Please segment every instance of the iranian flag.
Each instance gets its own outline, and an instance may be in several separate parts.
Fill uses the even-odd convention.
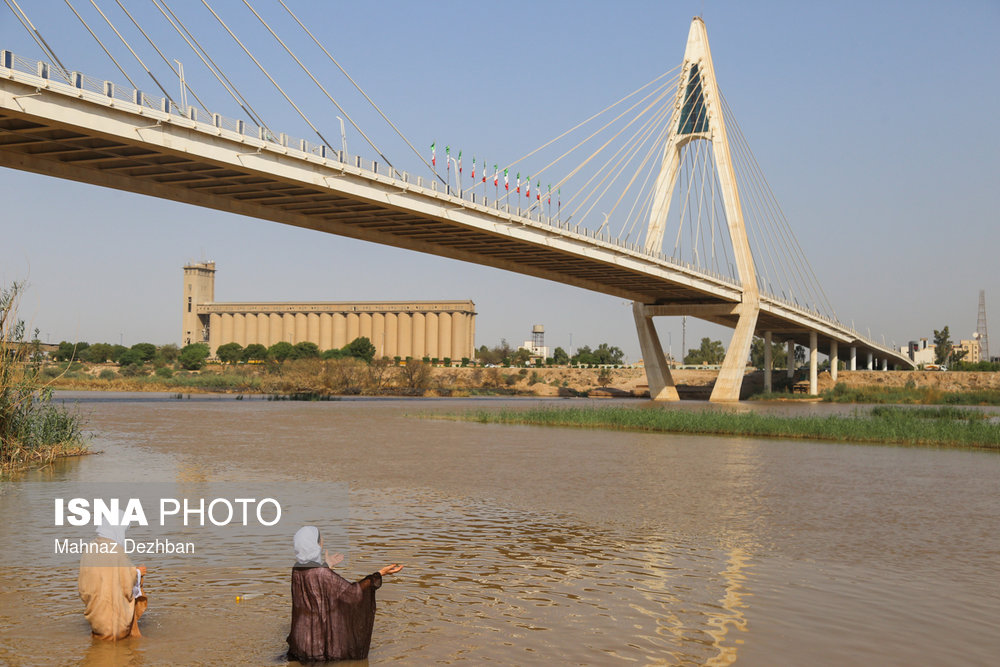
[[[551,202],[551,186],[549,183],[547,193],[547,202],[550,206]]]
[[[536,184],[536,200],[540,202],[540,179]]]
[[[530,198],[530,175],[527,179],[526,188],[526,198]]]
[[[431,146],[430,146],[432,153],[432,166],[436,166],[436,142],[432,142]]]
[[[504,172],[505,190],[509,192],[509,187],[508,170],[509,169],[505,168]]]
[[[519,194],[520,192],[520,176],[519,172],[517,172],[516,179],[516,193]]]
[[[462,171],[462,151],[460,150],[458,154],[458,168],[459,174],[461,177]]]
[[[499,174],[498,170],[498,166],[496,163],[494,166],[494,184],[496,188],[498,185]],[[505,170],[505,184],[506,182],[506,168]]]
[[[472,161],[471,177],[474,182],[476,177],[475,175],[475,171],[476,159],[474,155]]]

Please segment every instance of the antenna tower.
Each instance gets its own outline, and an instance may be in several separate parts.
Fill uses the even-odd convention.
[[[985,298],[985,290],[980,290],[979,297],[979,309],[978,316],[977,331],[980,347],[980,355],[982,360],[986,361],[990,361],[988,345],[988,333]]]

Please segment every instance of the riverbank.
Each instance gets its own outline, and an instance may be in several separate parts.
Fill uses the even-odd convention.
[[[525,410],[476,411],[458,415],[447,415],[440,418],[491,424],[508,424],[571,427],[625,431],[830,441],[865,444],[889,444],[946,447],[970,447],[1000,451],[1000,430],[989,415],[980,411],[951,408],[914,408],[876,407],[855,416],[783,416],[754,413],[739,413],[716,410],[688,411],[607,406],[580,408],[537,408]]]
[[[53,378],[51,386],[64,390],[201,393],[226,393],[322,396],[341,395],[470,396],[605,397],[649,397],[644,368],[613,368],[601,369],[558,367],[537,368],[427,367],[425,377],[414,377],[402,366],[373,367],[348,360],[300,360],[277,365],[210,365],[201,371],[160,373],[122,378],[115,364],[75,364],[74,368]],[[1000,373],[907,371],[840,371],[835,384],[828,372],[819,373],[818,386],[822,399],[838,402],[940,404],[1000,404]],[[717,375],[717,370],[673,369],[672,374],[681,399],[708,400]],[[765,400],[786,399],[802,395],[782,393],[763,396],[763,371],[753,371],[746,374],[741,398],[760,396]],[[776,371],[776,382],[789,384],[783,371]],[[795,380],[801,384],[803,371],[799,370]]]

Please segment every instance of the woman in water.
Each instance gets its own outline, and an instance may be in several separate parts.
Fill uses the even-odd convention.
[[[347,659],[366,659],[369,651],[376,606],[375,591],[382,585],[382,577],[400,571],[403,566],[396,564],[390,565],[353,583],[338,575],[332,568],[344,559],[339,553],[331,555],[322,549],[322,540],[318,529],[313,526],[305,526],[297,531],[294,537],[296,560],[291,579],[292,607],[291,630],[287,638],[289,658],[305,662]]]
[[[145,566],[133,566],[124,552],[126,525],[110,525],[106,523],[97,528],[98,539],[89,544],[81,559],[78,583],[79,594],[85,605],[85,617],[91,626],[94,638],[113,640],[141,636],[138,627],[138,619],[147,608],[147,599],[141,588],[146,571]],[[118,523],[122,523],[119,512]]]

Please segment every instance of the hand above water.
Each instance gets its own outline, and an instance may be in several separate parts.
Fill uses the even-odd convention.
[[[403,565],[397,564],[392,564],[384,567],[379,570],[380,575],[385,576],[385,575],[394,574],[398,572],[403,569]]]
[[[332,568],[344,560],[343,554],[339,553],[335,553],[331,555],[327,550],[324,550],[324,559],[328,566]]]

